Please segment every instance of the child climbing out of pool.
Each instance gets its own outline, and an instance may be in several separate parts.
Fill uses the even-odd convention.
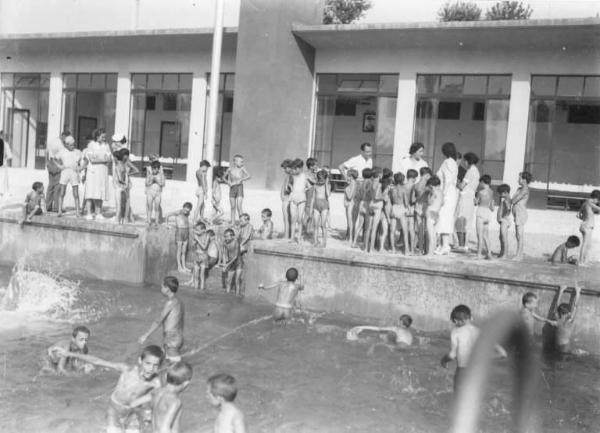
[[[425,223],[425,235],[427,248],[425,255],[431,256],[435,250],[437,238],[437,232],[436,228],[439,218],[439,212],[443,203],[443,197],[441,189],[441,183],[440,178],[434,175],[429,178],[426,184],[427,186],[427,202],[424,204],[423,211]]]
[[[449,362],[455,359],[457,364],[454,378],[454,393],[456,394],[461,386],[462,376],[466,367],[467,367],[472,350],[480,333],[479,328],[472,324],[471,309],[467,306],[462,304],[457,306],[452,310],[450,318],[454,325],[450,335],[451,345],[450,351],[441,359],[441,363],[442,367],[447,368]],[[506,351],[500,346],[496,344],[495,348],[498,358],[504,358],[507,356]]]
[[[197,187],[195,195],[197,196],[197,206],[194,213],[193,220],[195,223],[200,219],[204,219],[204,203],[208,193],[208,188],[207,171],[211,166],[209,162],[204,160],[199,163],[199,169],[195,172],[197,183]]]
[[[272,239],[273,231],[273,223],[271,219],[272,215],[272,211],[268,208],[262,209],[261,216],[262,224],[260,228],[256,232],[259,239],[265,240]]]
[[[354,220],[355,200],[358,184],[357,180],[358,176],[358,171],[354,169],[350,169],[346,171],[347,185],[344,190],[344,201],[345,213],[347,224],[346,239],[352,242],[354,230]]]
[[[135,408],[147,404],[151,404],[152,422],[153,432],[162,433],[176,433],[180,432],[180,422],[183,409],[180,395],[188,386],[191,380],[193,373],[191,365],[185,362],[178,362],[167,368],[164,386],[155,389],[149,393],[132,402],[131,406]]]
[[[570,341],[573,331],[576,314],[581,292],[581,287],[574,287],[575,298],[571,298],[570,304],[564,303],[560,303],[560,301],[567,288],[566,286],[560,286],[557,295],[555,313],[556,320],[547,320],[548,323],[556,328],[556,335],[555,348],[558,353],[565,354],[570,353]]]
[[[224,171],[223,167],[218,166],[214,167],[213,174],[212,194],[211,201],[215,213],[212,219],[212,223],[214,224],[218,223],[221,218],[224,214],[224,211],[221,206],[221,201],[222,197],[221,192],[221,185],[226,183],[224,176],[225,171]]]
[[[42,182],[34,182],[32,185],[32,190],[26,195],[24,204],[23,209],[23,218],[19,222],[20,226],[26,221],[31,221],[34,216],[41,215],[45,213],[46,206],[44,194],[44,186]]]
[[[153,390],[160,387],[161,383],[158,376],[158,371],[163,359],[163,352],[161,348],[154,345],[144,347],[136,364],[132,365],[124,363],[107,361],[93,356],[61,350],[63,356],[71,357],[101,367],[112,369],[120,372],[120,377],[109,399],[109,404],[107,412],[107,433],[121,433],[125,431],[133,415],[137,415],[140,425],[144,425],[149,422],[142,409],[132,407],[132,403]]]
[[[297,296],[299,292],[305,288],[300,277],[297,269],[292,267],[286,270],[285,281],[278,281],[266,286],[263,284],[259,284],[258,289],[261,290],[268,290],[277,289],[275,307],[273,315],[273,319],[275,323],[287,324],[287,322],[291,319],[294,305],[295,305]]]
[[[234,403],[238,391],[235,378],[228,374],[218,374],[209,378],[207,382],[207,398],[210,404],[220,411],[215,421],[213,433],[246,433],[244,415]]]
[[[223,270],[224,276],[225,289],[228,294],[233,290],[233,286],[235,283],[235,293],[238,297],[242,295],[242,286],[243,260],[241,256],[240,244],[236,238],[234,231],[229,228],[224,231],[223,240],[223,250],[221,262],[221,266]]]
[[[190,232],[190,225],[189,218],[192,208],[192,204],[189,202],[185,202],[182,207],[182,209],[167,214],[166,219],[167,223],[170,217],[176,217],[176,226],[175,237],[177,249],[176,254],[177,264],[179,272],[192,272],[187,268],[186,261],[186,256]]]
[[[244,159],[242,155],[238,154],[234,155],[232,163],[225,173],[224,177],[230,187],[229,197],[230,195],[231,215],[230,215],[232,224],[236,221],[236,211],[239,218],[243,213],[243,203],[244,193],[243,182],[249,180],[250,176],[244,167]]]
[[[161,198],[162,190],[165,185],[165,179],[160,162],[157,160],[153,160],[146,172],[146,178],[145,182],[146,190],[146,203],[147,223],[150,227],[153,223],[157,225],[160,221],[161,215]]]
[[[537,295],[531,292],[528,292],[523,295],[522,300],[522,306],[520,314],[528,330],[528,334],[532,337],[534,336],[534,324],[536,320],[542,322],[548,322],[548,319],[541,316],[536,312],[539,300]]]
[[[356,341],[364,339],[359,335],[363,333],[363,337],[367,336],[371,333],[376,333],[379,338],[384,337],[386,343],[391,343],[395,345],[411,345],[413,340],[413,336],[409,328],[412,324],[412,319],[410,315],[404,314],[399,317],[399,318],[395,326],[384,327],[368,326],[356,326],[349,330],[346,335],[346,339],[350,341]]]
[[[511,206],[510,195],[510,186],[506,184],[501,184],[497,189],[500,201],[497,212],[497,221],[500,227],[499,232],[500,250],[498,258],[505,258],[508,254],[508,231],[510,227]]]
[[[532,175],[528,172],[521,172],[518,179],[519,187],[511,200],[512,211],[514,219],[517,244],[517,251],[516,256],[512,259],[519,261],[523,259],[524,241],[524,226],[528,219],[527,204],[529,197],[529,184],[532,180]]]
[[[63,352],[67,352],[85,354],[89,353],[87,344],[90,336],[90,330],[84,326],[78,326],[73,329],[70,340],[61,341],[54,344],[48,348],[42,359],[42,365],[40,370],[40,374],[50,374],[69,375],[75,373],[87,373],[95,369],[92,364],[82,362],[75,358],[62,355]]]
[[[158,319],[153,323],[148,331],[139,338],[138,343],[143,344],[161,325],[163,329],[163,343],[166,359],[172,362],[177,362],[181,360],[180,351],[184,341],[183,337],[184,321],[184,305],[176,295],[179,285],[177,278],[170,276],[166,276],[161,287],[161,294],[167,298],[166,302]]]
[[[475,203],[477,207],[476,212],[477,249],[477,258],[480,259],[484,258],[483,253],[485,249],[485,258],[491,261],[491,246],[489,236],[489,228],[494,208],[493,192],[490,187],[491,181],[491,177],[488,175],[484,175],[480,178],[479,187],[476,193]]]
[[[427,183],[432,175],[431,169],[428,167],[421,167],[419,171],[419,180],[415,184],[411,196],[411,203],[414,208],[415,221],[414,225],[415,227],[416,243],[419,247],[422,255],[426,253],[426,238],[425,234],[426,230],[426,218],[425,211],[427,206],[429,190],[427,186]]]
[[[580,246],[580,240],[577,236],[571,235],[573,236],[569,236],[566,242],[560,244],[555,250],[550,259],[551,264],[562,263],[577,264],[577,259],[575,256],[569,255],[569,250]]]
[[[330,185],[328,181],[328,174],[326,170],[319,170],[316,174],[316,182],[313,186],[312,200],[309,206],[310,212],[313,216],[313,244],[316,246],[326,247],[327,239],[327,226],[329,211],[329,207]],[[319,229],[322,233],[322,243],[319,243]]]
[[[593,190],[589,199],[586,199],[583,203],[578,214],[578,218],[582,220],[580,227],[580,231],[582,235],[582,238],[578,265],[586,265],[595,223],[595,214],[600,213],[600,190]]]

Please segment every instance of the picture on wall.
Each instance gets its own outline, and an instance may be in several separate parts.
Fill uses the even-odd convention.
[[[376,118],[376,112],[372,110],[368,110],[364,112],[363,117],[363,122],[362,131],[365,132],[375,132]]]

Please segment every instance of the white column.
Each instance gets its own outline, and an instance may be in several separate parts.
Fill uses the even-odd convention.
[[[186,181],[195,183],[195,172],[202,158],[204,137],[205,113],[206,102],[207,82],[205,74],[201,73],[194,73],[192,85],[190,120],[190,128],[188,141],[187,170]]]
[[[130,74],[126,72],[122,72],[118,74],[117,85],[116,106],[115,117],[115,123],[114,132],[123,134],[129,138],[130,100],[131,92],[131,83]]]
[[[62,131],[62,92],[63,82],[61,73],[57,72],[52,72],[50,77],[49,90],[48,122],[47,133],[47,137],[49,141],[56,139]]]
[[[530,95],[530,75],[527,73],[515,73],[512,78],[507,132],[503,181],[511,186],[511,192],[517,188],[518,173],[523,170],[525,159],[529,111]]]
[[[413,138],[414,119],[415,113],[416,85],[416,72],[400,74],[398,85],[398,92],[393,151],[392,170],[398,171],[401,159],[408,154]]]

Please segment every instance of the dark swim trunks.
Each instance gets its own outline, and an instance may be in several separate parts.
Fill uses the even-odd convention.
[[[234,185],[231,185],[229,194],[231,199],[232,198],[244,197],[244,193],[243,184],[238,184]]]

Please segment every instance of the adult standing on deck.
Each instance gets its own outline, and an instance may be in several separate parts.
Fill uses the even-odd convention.
[[[0,200],[3,200],[7,198],[9,193],[8,170],[8,162],[12,159],[12,155],[9,144],[4,141],[4,131],[0,129]]]
[[[443,202],[439,212],[439,219],[436,232],[440,234],[441,244],[435,252],[437,254],[449,254],[450,250],[450,239],[454,231],[454,226],[455,214],[458,197],[457,181],[458,171],[458,166],[456,161],[457,155],[456,149],[454,144],[450,142],[445,142],[442,147],[442,153],[446,158],[437,173],[441,183]]]
[[[421,142],[416,142],[411,145],[409,152],[409,156],[403,158],[400,162],[399,171],[406,177],[408,170],[412,169],[417,172],[417,177],[416,181],[418,181],[420,177],[420,169],[424,167],[428,167],[428,163],[423,159],[424,151],[424,146]]]
[[[46,152],[46,165],[49,180],[46,192],[46,207],[48,212],[58,212],[58,202],[60,191],[60,187],[59,183],[61,174],[61,170],[56,162],[56,155],[64,149],[64,144],[67,137],[71,136],[70,131],[66,130],[61,133],[61,135],[48,142]]]
[[[106,141],[106,134],[104,128],[99,128],[92,132],[93,141],[90,141],[83,154],[87,166],[86,171],[86,177],[84,191],[84,198],[87,212],[86,219],[92,219],[92,201],[94,204],[95,212],[95,216],[98,221],[104,219],[101,213],[103,202],[108,200],[109,183],[108,166],[111,160],[111,153],[110,148]]]
[[[463,251],[468,252],[468,245],[467,247],[469,229],[472,227],[472,223],[475,212],[475,195],[480,179],[480,173],[476,165],[479,160],[478,156],[471,152],[464,155],[463,159],[467,166],[463,179],[459,181],[457,185],[460,192],[457,206],[455,228],[458,236],[459,246]]]
[[[372,155],[372,145],[367,142],[361,144],[360,148],[361,152],[360,154],[355,156],[340,164],[339,169],[341,174],[344,179],[347,179],[346,174],[349,169],[357,170],[359,179],[362,179],[362,170],[366,168],[372,168],[373,164]]]

